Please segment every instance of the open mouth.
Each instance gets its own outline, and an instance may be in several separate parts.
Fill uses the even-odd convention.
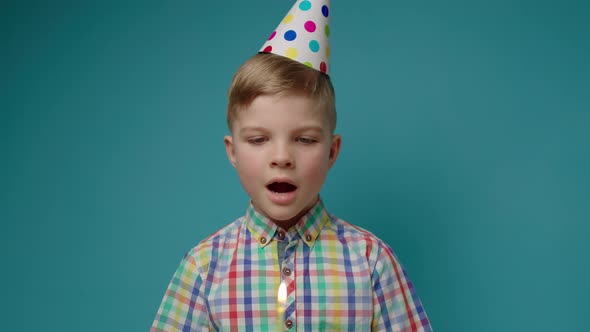
[[[283,182],[274,182],[266,186],[271,191],[275,193],[289,193],[295,191],[298,187],[294,185],[289,183]]]

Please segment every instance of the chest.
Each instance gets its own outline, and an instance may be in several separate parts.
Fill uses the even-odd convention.
[[[207,298],[211,327],[216,330],[246,331],[269,330],[276,330],[277,320],[284,321],[291,330],[369,330],[372,317],[372,291],[371,268],[366,258],[362,253],[338,241],[318,241],[312,246],[308,246],[300,241],[286,245],[284,254],[280,253],[276,242],[263,247],[246,243],[242,250],[237,250],[215,263],[215,269],[209,271],[208,282],[210,286]],[[288,286],[288,295],[284,317],[278,317],[276,310],[277,306],[277,290],[281,281]]]

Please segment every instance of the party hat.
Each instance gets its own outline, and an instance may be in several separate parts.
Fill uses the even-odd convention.
[[[286,16],[272,33],[262,47],[259,52],[266,53],[271,53],[287,57],[327,74],[329,71],[329,59],[330,53],[329,42],[330,0],[297,0]]]

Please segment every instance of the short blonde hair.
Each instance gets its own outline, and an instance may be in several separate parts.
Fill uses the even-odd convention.
[[[317,100],[321,111],[325,114],[328,121],[330,132],[334,132],[336,125],[335,93],[329,76],[298,62],[282,56],[266,53],[259,53],[252,57],[239,67],[232,80],[228,93],[227,120],[228,128],[232,132],[232,125],[240,109],[250,106],[256,97],[263,95],[279,96],[283,95],[300,94]]]

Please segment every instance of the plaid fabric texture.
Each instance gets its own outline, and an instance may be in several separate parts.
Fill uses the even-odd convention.
[[[186,254],[171,281],[153,323],[151,331],[273,331],[280,330],[291,331],[432,331],[429,320],[417,295],[403,268],[391,248],[371,233],[328,214],[321,199],[296,226],[287,231],[282,230],[259,213],[250,204],[245,215],[212,235]],[[281,281],[287,285],[288,295],[284,317],[276,317],[277,291]],[[278,241],[287,241],[283,261],[279,262]]]

